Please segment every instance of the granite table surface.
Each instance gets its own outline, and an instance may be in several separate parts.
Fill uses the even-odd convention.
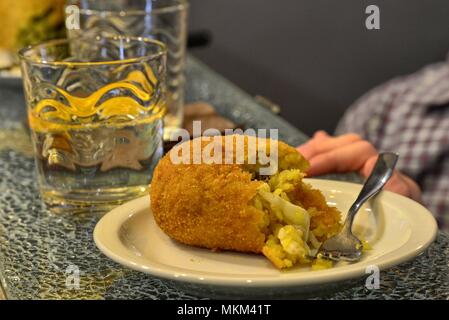
[[[172,283],[123,267],[108,259],[96,248],[92,236],[93,228],[101,216],[88,214],[72,216],[54,215],[48,211],[39,199],[35,178],[31,146],[25,124],[26,120],[21,84],[17,81],[0,81],[0,282],[5,299],[201,299],[205,296],[194,291],[181,289]],[[353,281],[337,290],[315,293],[307,298],[326,299],[449,299],[449,235],[440,232],[435,241],[423,254],[411,261],[381,272],[381,287],[376,290],[366,289],[362,281]],[[256,102],[253,98],[194,58],[189,57],[187,63],[187,81],[186,89],[187,101],[206,101],[215,106],[219,113],[250,128],[279,128],[279,138],[293,145],[301,144],[307,137],[297,129]],[[67,269],[76,264],[80,273],[80,289],[66,286]],[[356,176],[338,176],[339,179],[354,180]]]

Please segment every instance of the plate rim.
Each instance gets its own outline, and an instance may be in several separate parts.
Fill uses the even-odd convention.
[[[147,195],[128,202],[113,209],[102,217],[96,224],[93,234],[94,241],[99,250],[110,259],[122,265],[137,271],[143,272],[163,279],[205,285],[232,287],[250,286],[255,287],[271,287],[275,286],[290,287],[306,286],[331,283],[362,277],[367,274],[365,271],[367,266],[374,264],[365,262],[356,263],[333,269],[321,270],[311,272],[291,273],[279,271],[279,277],[270,276],[254,277],[248,281],[248,275],[239,277],[234,274],[231,279],[224,276],[209,275],[204,272],[184,269],[184,273],[176,273],[174,266],[164,270],[163,264],[151,262],[143,264],[138,256],[130,255],[131,259],[126,259],[107,244],[103,236],[105,232],[117,234],[123,224],[133,216],[145,209],[149,209],[150,197]],[[386,201],[395,200],[399,203],[405,203],[419,208],[421,219],[427,220],[432,232],[422,233],[419,240],[413,236],[413,230],[408,240],[398,248],[377,259],[381,261],[374,263],[382,271],[410,260],[422,254],[434,241],[438,232],[438,227],[435,219],[428,209],[419,203],[401,195],[387,191],[382,191],[380,195]],[[352,189],[360,189],[363,185],[356,183],[343,181],[323,179],[312,179],[308,178],[303,180],[312,184],[327,183],[336,183]],[[387,259],[388,256],[406,245],[414,247],[398,257]],[[122,250],[130,252],[117,238],[115,243],[120,243]],[[112,223],[115,229],[106,231],[105,226]]]

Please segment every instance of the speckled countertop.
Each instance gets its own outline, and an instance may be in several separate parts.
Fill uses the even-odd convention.
[[[18,299],[193,299],[200,298],[194,293],[175,289],[170,283],[122,267],[103,256],[94,245],[92,232],[99,215],[55,216],[48,212],[38,197],[37,187],[34,181],[34,167],[28,135],[24,126],[25,110],[20,91],[20,83],[2,81],[0,85],[0,280],[7,298]],[[381,273],[381,287],[377,290],[368,290],[358,281],[354,281],[333,292],[320,293],[310,298],[347,299],[449,299],[449,238],[447,234],[439,233],[435,243],[423,254],[414,260]],[[188,58],[187,101],[206,101],[216,106],[219,112],[238,123],[257,128],[280,128],[280,139],[294,145],[303,142],[306,138],[303,134],[259,105],[249,96],[194,59]],[[72,289],[66,286],[67,270],[72,265],[76,265],[80,272],[80,289]],[[353,179],[353,176],[346,176],[345,179]]]

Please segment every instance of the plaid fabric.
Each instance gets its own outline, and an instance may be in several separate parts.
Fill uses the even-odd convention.
[[[358,100],[347,111],[337,127],[336,134],[354,132],[371,142],[378,150],[399,152],[400,156],[398,163],[398,169],[415,180],[422,188],[424,205],[437,217],[440,229],[449,230],[449,61],[435,64],[428,66],[416,73],[408,76],[396,78],[379,87],[374,89]]]

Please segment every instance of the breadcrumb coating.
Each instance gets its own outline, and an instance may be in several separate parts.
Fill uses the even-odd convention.
[[[278,269],[290,267],[297,262],[303,262],[307,260],[295,258],[285,252],[285,247],[295,252],[299,250],[286,239],[281,242],[273,235],[273,215],[268,213],[266,207],[261,206],[260,199],[256,196],[260,187],[269,182],[272,188],[278,191],[283,190],[282,197],[312,212],[310,224],[312,231],[320,241],[339,230],[340,213],[334,208],[328,207],[322,194],[302,182],[303,173],[308,167],[308,163],[296,149],[278,140],[278,171],[295,169],[299,170],[284,173],[271,179],[259,176],[257,172],[262,165],[258,162],[254,164],[249,163],[246,151],[243,163],[237,164],[173,164],[171,157],[175,152],[178,156],[181,149],[173,149],[161,159],[155,170],[150,191],[152,213],[159,227],[170,237],[185,244],[217,250],[230,250],[243,252],[264,253]],[[211,150],[211,156],[219,149],[223,160],[226,156],[224,137],[201,137],[184,143],[189,145],[191,160],[194,156],[193,143],[199,143],[200,148],[195,151]],[[266,142],[269,146],[266,151],[270,154],[273,141],[253,137],[232,135],[225,138],[233,140],[232,158],[236,160],[236,142],[243,137],[245,152],[249,144],[257,142],[257,150],[262,146],[261,142]],[[294,231],[287,228],[281,235],[288,236]]]
[[[339,232],[340,226],[341,213],[337,208],[328,206],[322,193],[319,190],[313,189],[309,184],[303,183],[296,187],[289,195],[292,201],[299,203],[306,209],[307,209],[311,216],[311,222],[310,229],[319,241],[323,241]]]

